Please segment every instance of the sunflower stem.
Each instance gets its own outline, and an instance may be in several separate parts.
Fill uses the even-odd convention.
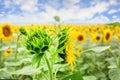
[[[50,66],[50,59],[49,61],[46,55],[44,57],[47,64],[48,69],[49,73],[50,80],[53,80],[53,70],[52,72],[53,68],[51,64]]]
[[[18,35],[16,45],[15,56],[15,62],[17,62],[17,58],[18,50],[18,43],[19,37]]]
[[[34,80],[38,80],[38,74],[34,74],[33,79]],[[38,63],[36,63],[35,67],[36,69],[39,68],[40,62],[39,60]]]
[[[34,74],[33,79],[34,80],[38,80],[38,74]],[[38,64],[37,62],[35,66],[36,69],[39,68],[40,62],[39,60]]]

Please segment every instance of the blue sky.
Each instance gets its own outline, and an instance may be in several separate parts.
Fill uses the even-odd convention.
[[[66,23],[106,23],[115,21],[119,21],[120,23],[120,0],[0,0],[0,23],[5,22],[10,22],[15,24],[19,24],[36,23],[54,23],[54,21],[53,17],[57,15],[60,16],[61,20],[61,22]]]

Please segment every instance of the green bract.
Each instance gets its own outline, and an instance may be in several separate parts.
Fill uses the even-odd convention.
[[[58,39],[59,37],[58,43],[59,41],[58,49],[62,48],[64,45],[65,47],[65,45],[68,41],[68,29],[66,28],[64,28],[60,30],[58,34]],[[65,49],[63,49],[63,51],[59,53],[59,56],[64,59],[65,59],[66,55],[65,53]]]
[[[41,29],[30,30],[28,35],[26,37],[25,41],[25,45],[27,49],[28,50],[29,50],[31,54],[36,54],[42,56],[44,55],[42,54],[46,53],[44,52],[48,50],[51,40],[50,37],[45,30],[40,28]]]

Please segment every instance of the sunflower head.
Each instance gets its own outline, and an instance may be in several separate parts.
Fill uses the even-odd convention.
[[[86,37],[85,33],[81,32],[77,32],[76,41],[81,43],[84,42],[85,42],[86,38]]]
[[[71,72],[72,71],[74,70],[74,66],[76,58],[76,56],[74,54],[74,46],[72,42],[70,42],[66,47],[65,52],[66,56],[65,58],[66,62],[70,65]]]
[[[11,55],[12,53],[12,48],[8,48],[4,53],[4,56],[7,57]]]
[[[100,42],[102,39],[101,35],[97,33],[93,33],[95,34],[92,34],[92,39],[91,37],[92,41],[93,42]]]
[[[11,24],[5,23],[7,24],[2,24],[1,26],[0,33],[1,31],[2,39],[5,41],[10,41],[12,37],[13,33],[12,29]]]
[[[104,30],[104,34],[103,32],[104,36],[104,43],[109,43],[111,41],[113,33],[110,29],[108,29]]]
[[[75,40],[77,35],[76,33],[78,32],[74,30],[71,30],[69,33],[68,38],[71,40]]]
[[[117,34],[116,37],[117,40],[120,40],[120,34]]]
[[[19,26],[15,25],[14,24],[13,30],[15,33],[19,33]]]

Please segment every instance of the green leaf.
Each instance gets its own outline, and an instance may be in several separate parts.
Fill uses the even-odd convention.
[[[110,46],[103,46],[101,47],[97,47],[90,49],[93,50],[95,52],[101,52],[106,50],[110,48]]]
[[[52,54],[52,60],[54,64],[56,61],[57,54],[64,50],[66,46],[65,44],[64,46],[59,49],[55,50],[57,51]]]
[[[42,52],[40,56],[40,54],[35,54],[32,59],[32,63],[35,64],[40,61],[41,61],[41,59],[43,55]]]
[[[12,45],[8,46],[2,46],[4,47],[0,48],[0,52],[1,51],[7,50],[10,46],[10,48],[15,49],[16,47],[16,45]]]
[[[82,51],[82,53],[91,52],[98,52],[99,53],[106,50],[110,48],[110,46],[101,46],[99,47],[95,47],[90,49],[84,50],[86,51]]]
[[[35,69],[35,68],[31,66],[26,66],[28,67],[25,67],[21,69],[10,73],[11,74],[17,74],[28,75],[39,74],[40,73],[40,69],[38,68],[39,69]]]
[[[83,79],[86,80],[96,80],[98,79],[94,76],[84,76]]]
[[[120,80],[120,69],[116,68],[117,69],[111,69],[109,72],[109,76],[110,80]]]
[[[7,69],[5,68],[1,68],[0,71],[1,73],[1,71],[5,71]]]
[[[19,66],[23,63],[27,63],[32,61],[31,60],[30,58],[27,58],[23,59],[17,62],[5,62],[4,64],[7,66]]]
[[[22,46],[23,47],[18,48],[18,51],[19,53],[23,51],[26,51],[26,48]]]
[[[78,71],[74,73],[67,76],[62,79],[63,80],[83,80],[82,76],[80,72],[81,71]]]

